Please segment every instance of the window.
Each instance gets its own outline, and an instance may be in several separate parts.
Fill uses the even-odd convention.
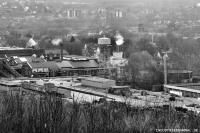
[[[28,67],[25,67],[25,76],[28,76],[28,71],[29,73],[28,68]]]

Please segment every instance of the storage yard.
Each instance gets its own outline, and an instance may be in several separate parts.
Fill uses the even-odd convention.
[[[84,102],[82,101],[92,102],[96,100],[98,100],[102,98],[106,98],[109,102],[109,100],[113,100],[119,102],[125,102],[133,106],[148,107],[154,107],[167,105],[172,104],[176,107],[183,107],[193,111],[200,112],[200,108],[198,108],[198,105],[200,105],[200,100],[196,99],[198,98],[193,98],[178,96],[175,97],[176,100],[171,102],[169,99],[172,95],[161,92],[144,91],[142,90],[130,89],[131,95],[129,96],[113,93],[110,93],[108,87],[112,87],[110,85],[106,88],[101,88],[89,86],[84,85],[82,86],[81,82],[74,78],[61,78],[57,79],[45,79],[23,80],[14,80],[10,81],[2,80],[0,84],[3,91],[7,91],[10,93],[13,91],[17,92],[16,91],[16,86],[18,89],[17,91],[29,91],[40,92],[45,93],[43,92],[51,91],[64,95],[63,99],[72,103],[73,99],[78,102]],[[18,88],[22,87],[20,90]],[[121,88],[123,88],[122,85]],[[127,87],[126,85],[125,88]],[[196,104],[194,105],[191,104]]]

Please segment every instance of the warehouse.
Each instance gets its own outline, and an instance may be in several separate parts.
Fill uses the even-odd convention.
[[[115,80],[108,79],[96,77],[88,77],[90,78],[83,79],[82,82],[82,86],[88,86],[92,87],[105,89],[111,87],[111,86],[115,86],[116,82],[115,84]]]
[[[19,83],[11,81],[1,80],[0,83],[0,91],[6,91],[8,95],[9,94],[16,94],[18,91],[20,94],[21,90],[21,83]]]
[[[165,84],[164,87],[164,92],[167,93],[175,94],[180,96],[189,97],[200,98],[200,84],[198,83],[191,83],[189,84]]]

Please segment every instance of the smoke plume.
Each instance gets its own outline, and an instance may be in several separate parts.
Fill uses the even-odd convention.
[[[54,45],[59,45],[62,41],[62,39],[60,38],[56,38],[58,39],[54,39],[50,42]]]
[[[124,39],[120,33],[118,31],[115,36],[117,46],[118,45],[122,45],[124,43]]]

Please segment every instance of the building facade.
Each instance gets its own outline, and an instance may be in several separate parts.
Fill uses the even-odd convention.
[[[3,47],[1,47],[0,50],[0,56],[1,58],[6,56],[32,56],[34,54],[38,57],[45,54],[45,50],[43,49],[31,49],[17,48]]]
[[[200,84],[196,83],[192,83],[188,84],[165,84],[164,87],[164,92],[167,93],[173,94],[186,97],[200,98]]]

